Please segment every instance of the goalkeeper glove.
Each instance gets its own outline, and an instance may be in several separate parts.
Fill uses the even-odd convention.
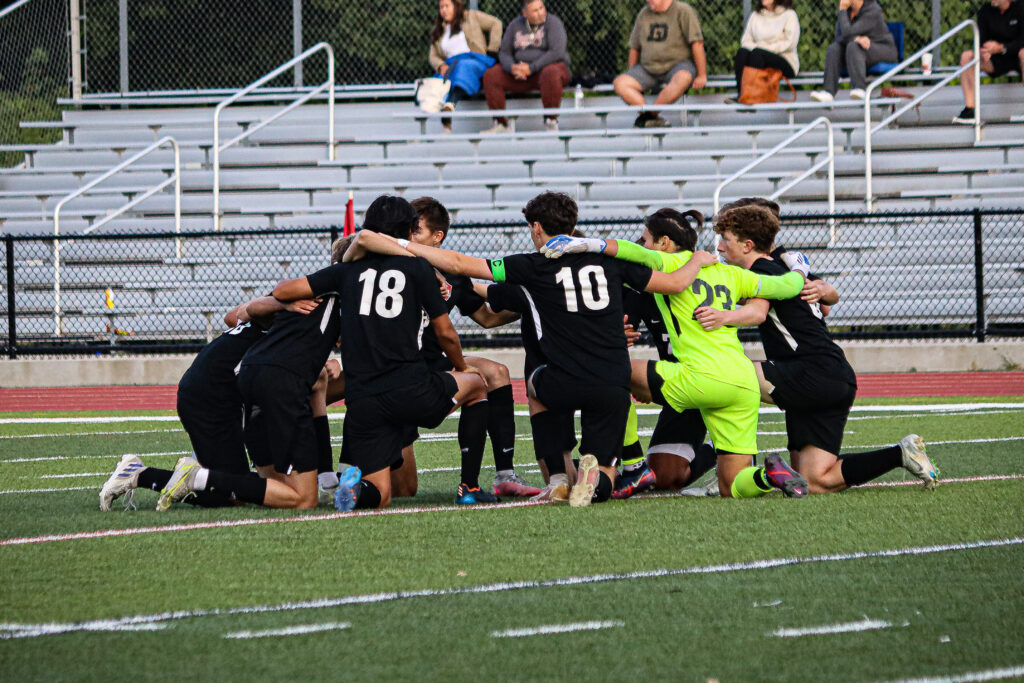
[[[796,251],[787,251],[780,255],[780,258],[790,271],[799,272],[806,278],[808,277],[810,268],[808,259],[802,252]]]
[[[603,253],[608,245],[604,238],[588,238],[572,237],[568,235],[558,235],[548,240],[540,249],[540,252],[549,258],[557,258],[565,254],[576,253]]]

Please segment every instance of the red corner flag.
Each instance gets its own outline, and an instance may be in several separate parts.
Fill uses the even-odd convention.
[[[346,214],[343,232],[343,236],[349,236],[355,233],[354,203],[352,191],[349,192],[349,198],[346,207]]]

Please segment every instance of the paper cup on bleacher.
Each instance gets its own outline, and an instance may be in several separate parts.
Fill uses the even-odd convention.
[[[932,72],[933,58],[933,53],[926,53],[922,55],[921,59],[922,73],[929,76]]]

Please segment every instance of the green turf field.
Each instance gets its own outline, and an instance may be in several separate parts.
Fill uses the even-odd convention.
[[[338,515],[329,507],[297,514],[250,507],[210,511],[179,504],[164,514],[153,512],[157,493],[137,491],[138,511],[98,511],[97,491],[122,453],[138,453],[146,463],[167,468],[190,449],[186,436],[169,413],[0,413],[0,668],[6,680],[437,680],[890,680],[931,677],[941,680],[983,680],[1024,675],[1024,397],[983,399],[894,399],[859,402],[847,426],[846,451],[891,444],[910,431],[923,435],[946,483],[929,494],[897,471],[883,480],[893,484],[794,501],[775,495],[743,501],[656,495],[577,509],[520,505],[455,509],[458,457],[453,419],[416,444],[421,490],[414,499],[396,500],[391,514]],[[526,418],[518,417],[517,468],[538,484]],[[761,416],[761,450],[784,448],[782,415]],[[649,436],[655,416],[641,415],[641,436]],[[332,420],[332,433],[341,435],[341,413]]]

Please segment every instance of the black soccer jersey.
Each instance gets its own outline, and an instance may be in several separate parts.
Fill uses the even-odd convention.
[[[656,297],[666,297],[664,302],[667,311],[669,306],[666,295],[639,291],[629,288],[623,288],[623,299],[625,314],[628,318],[628,323],[638,330],[641,321],[645,324],[648,334],[647,336],[657,349],[659,360],[676,360],[671,350],[671,340],[662,314],[656,302]]]
[[[529,378],[537,367],[548,362],[542,351],[538,340],[536,328],[525,289],[519,285],[501,284],[495,284],[488,287],[487,292],[487,301],[494,312],[508,311],[520,314],[521,330],[521,338],[525,354],[523,378]]]
[[[449,314],[456,306],[463,315],[469,316],[474,313],[485,303],[484,299],[474,292],[471,279],[461,275],[450,275],[441,273],[451,287],[451,293],[445,304]],[[437,361],[444,355],[432,326],[427,324],[423,331],[422,340],[422,355],[429,365]]]
[[[423,381],[428,371],[420,350],[419,338],[422,320],[421,311],[425,311],[430,319],[448,313],[433,270],[425,259],[371,254],[362,260],[333,266],[308,276],[309,282],[314,291],[337,291],[346,303],[341,308],[342,355],[346,381],[346,400],[365,397]]]
[[[242,323],[223,333],[204,347],[184,374],[178,384],[178,392],[187,395],[192,403],[199,401],[211,410],[222,408],[236,414],[241,401],[236,382],[235,369],[247,351],[266,334],[262,328],[252,323]]]
[[[851,383],[856,384],[855,375],[842,350],[832,339],[818,304],[809,304],[798,297],[786,300],[769,301],[771,305],[766,321],[758,327],[767,360],[799,359],[811,361],[823,365],[840,378]],[[752,264],[750,270],[757,273],[769,275],[783,275],[789,270],[781,262],[761,257]]]
[[[247,352],[242,360],[241,366],[269,365],[283,368],[297,375],[311,387],[319,375],[332,349],[336,346],[340,327],[337,311],[339,303],[337,292],[329,289],[319,289],[314,286],[314,295],[323,301],[309,314],[284,311],[277,313],[267,334]]]
[[[574,254],[558,259],[548,259],[539,253],[514,255],[488,262],[495,281],[519,284],[524,287],[542,351],[550,364],[585,382],[629,387],[630,363],[622,327],[623,320],[622,287],[624,283],[638,290],[644,289],[651,279],[651,270],[646,267],[594,254]]]

